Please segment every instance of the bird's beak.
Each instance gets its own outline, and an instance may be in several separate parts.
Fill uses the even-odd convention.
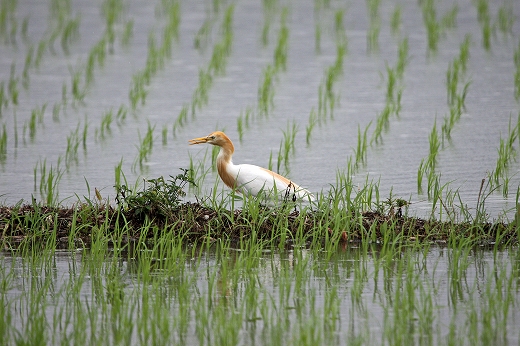
[[[189,142],[190,145],[199,144],[207,143],[209,139],[207,138],[209,137],[200,137],[198,138],[190,139]]]

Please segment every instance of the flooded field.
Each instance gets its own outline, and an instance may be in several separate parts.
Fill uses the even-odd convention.
[[[519,265],[518,251],[451,248],[392,248],[347,246],[331,252],[315,251],[299,247],[281,252],[262,251],[258,248],[237,250],[227,247],[182,249],[172,245],[161,248],[165,257],[156,257],[159,247],[130,255],[116,251],[104,255],[96,250],[25,255],[0,254],[3,314],[2,339],[8,344],[68,344],[81,345],[100,344],[299,345],[328,345],[332,344],[367,345],[516,344],[520,342],[518,324],[520,320]]]
[[[236,145],[236,163],[254,163],[281,172],[317,194],[337,183],[337,174],[347,173],[361,186],[368,180],[376,182],[382,196],[392,195],[412,201],[412,212],[429,216],[433,195],[443,186],[442,195],[454,190],[469,207],[475,210],[482,179],[486,179],[486,205],[493,218],[514,213],[519,178],[516,151],[518,144],[519,50],[519,5],[509,1],[367,1],[363,2],[309,1],[296,4],[279,1],[192,1],[47,1],[10,1],[3,2],[0,62],[1,98],[0,135],[0,196],[10,205],[22,199],[74,203],[97,187],[105,198],[114,199],[115,171],[123,172],[130,183],[144,179],[177,174],[179,168],[194,168],[200,188],[192,193],[200,197],[208,194],[218,180],[211,168],[211,149],[186,146],[188,139],[224,129]]]
[[[346,344],[359,345],[520,344],[520,262],[518,244],[520,113],[520,5],[513,1],[463,0],[265,1],[5,0],[0,4],[0,241],[0,339],[2,344],[82,344],[319,345]],[[268,209],[255,199],[241,201],[219,180],[214,163],[217,151],[208,146],[188,146],[188,140],[216,131],[224,131],[235,144],[234,163],[253,163],[287,176],[316,195],[317,202],[295,208]],[[143,188],[143,180],[178,175],[181,168],[195,183],[172,208],[188,201],[196,212],[169,224],[168,208],[150,211],[149,204],[129,200],[142,188],[161,202],[151,181]],[[116,198],[116,190],[129,192]],[[57,242],[68,250],[56,250]]]

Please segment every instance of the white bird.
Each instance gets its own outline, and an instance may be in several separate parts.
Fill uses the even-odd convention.
[[[223,182],[230,188],[238,191],[242,193],[257,196],[262,193],[276,193],[278,198],[295,201],[299,199],[315,200],[314,196],[307,190],[301,187],[285,177],[272,171],[255,165],[247,164],[234,165],[232,161],[232,156],[234,152],[234,145],[224,132],[216,131],[204,137],[196,138],[189,140],[190,145],[206,143],[221,147],[216,162],[219,175]]]

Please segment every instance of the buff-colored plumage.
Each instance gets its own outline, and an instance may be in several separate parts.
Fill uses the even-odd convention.
[[[237,190],[245,194],[257,196],[261,193],[276,193],[277,197],[288,199],[303,199],[314,200],[313,195],[290,180],[272,171],[255,165],[245,164],[234,165],[232,161],[232,156],[234,152],[234,146],[230,139],[221,131],[216,131],[207,136],[192,139],[188,142],[192,145],[206,143],[218,146],[221,148],[217,158],[217,168],[219,175],[224,183],[229,187]]]

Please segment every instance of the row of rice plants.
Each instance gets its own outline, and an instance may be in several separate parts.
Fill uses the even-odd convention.
[[[287,217],[292,208],[278,209],[271,238],[261,237],[259,226],[273,215],[252,198],[242,210],[250,219],[251,235],[235,244],[224,238],[217,239],[210,237],[212,225],[208,225],[208,236],[195,246],[185,246],[193,223],[170,224],[160,228],[146,221],[136,230],[126,222],[110,219],[105,202],[94,201],[74,209],[69,236],[65,241],[71,249],[76,249],[75,236],[90,234],[92,241],[87,252],[68,255],[68,276],[56,277],[56,245],[59,224],[54,216],[35,205],[35,214],[13,211],[20,222],[34,229],[9,255],[19,257],[18,261],[2,254],[0,295],[1,325],[5,343],[71,343],[79,345],[97,343],[126,343],[166,344],[173,343],[228,344],[257,343],[306,345],[340,343],[354,339],[361,345],[382,341],[391,344],[412,340],[418,343],[457,342],[468,339],[502,343],[519,336],[514,332],[515,310],[510,308],[518,302],[518,283],[512,274],[518,267],[512,248],[506,258],[499,245],[494,245],[495,262],[473,250],[475,238],[455,233],[449,238],[450,248],[433,250],[430,243],[405,239],[391,218],[386,224],[380,244],[372,242],[374,228],[362,228],[365,239],[360,246],[351,247],[340,239],[350,236],[349,224],[360,223],[360,210],[377,201],[377,187],[373,186],[352,196],[354,190],[345,175],[338,175],[337,192],[319,202],[318,210],[323,217],[315,219],[316,233],[309,239],[302,234],[291,237],[287,231]],[[220,216],[215,222],[236,222],[238,214],[222,209],[215,209]],[[303,210],[297,218],[303,225],[308,217]],[[98,220],[90,226],[78,220]],[[136,236],[138,240],[130,244],[125,239]],[[2,247],[10,248],[4,237]],[[287,250],[287,241],[294,245]]]

